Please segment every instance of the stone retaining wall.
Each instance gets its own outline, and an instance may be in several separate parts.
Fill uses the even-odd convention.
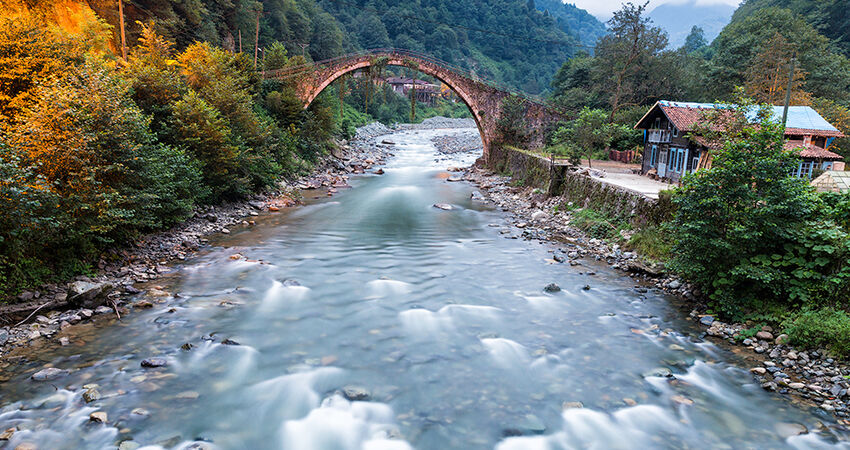
[[[548,159],[523,150],[508,146],[492,145],[488,165],[491,170],[510,176],[518,183],[539,188],[549,195],[562,197],[565,202],[571,202],[582,207],[589,207],[616,219],[628,221],[637,226],[660,223],[671,219],[674,209],[669,197],[662,193],[659,199],[652,199],[634,191],[605,183],[589,176],[573,172],[567,166],[555,165]]]

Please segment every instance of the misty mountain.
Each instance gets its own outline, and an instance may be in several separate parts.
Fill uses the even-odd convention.
[[[701,27],[705,33],[705,37],[709,42],[716,38],[725,25],[729,23],[736,8],[732,5],[724,4],[705,5],[698,4],[696,0],[688,0],[683,3],[671,3],[659,5],[649,13],[649,17],[653,20],[655,24],[669,33],[670,47],[675,49],[681,47],[694,25]]]

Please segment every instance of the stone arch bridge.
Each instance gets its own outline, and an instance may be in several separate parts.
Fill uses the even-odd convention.
[[[488,159],[492,146],[498,144],[501,138],[497,124],[503,113],[503,99],[515,96],[520,104],[528,137],[526,147],[539,148],[544,144],[544,136],[547,125],[562,120],[565,116],[552,106],[513,91],[507,87],[494,82],[484,80],[465,70],[422,54],[401,49],[377,49],[338,57],[328,60],[264,72],[264,79],[294,80],[296,94],[307,108],[320,93],[335,80],[347,73],[370,67],[401,66],[416,70],[440,80],[452,89],[470,110],[478,128],[483,143],[484,159]]]

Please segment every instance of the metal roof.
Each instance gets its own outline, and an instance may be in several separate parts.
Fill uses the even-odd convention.
[[[840,131],[822,117],[817,111],[808,106],[789,106],[786,128],[791,128],[807,130],[829,131],[838,132]],[[664,107],[698,109],[729,109],[735,106],[730,104],[708,103],[684,102],[677,102],[662,100],[657,103]],[[773,105],[773,120],[780,122],[782,117],[784,106]],[[751,116],[755,116],[755,111],[753,111]]]

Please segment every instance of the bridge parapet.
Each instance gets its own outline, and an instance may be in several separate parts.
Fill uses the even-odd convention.
[[[524,110],[524,121],[528,131],[528,147],[541,147],[544,143],[544,131],[549,123],[563,119],[564,115],[554,107],[538,99],[519,93],[504,85],[483,79],[466,70],[423,54],[399,49],[378,49],[338,57],[323,61],[264,72],[265,79],[294,80],[296,94],[306,107],[332,82],[344,74],[369,67],[400,66],[416,70],[433,77],[448,85],[469,108],[478,127],[483,143],[485,161],[488,157],[490,148],[500,140],[497,124],[503,113],[502,106],[506,98],[515,96],[519,98]]]

